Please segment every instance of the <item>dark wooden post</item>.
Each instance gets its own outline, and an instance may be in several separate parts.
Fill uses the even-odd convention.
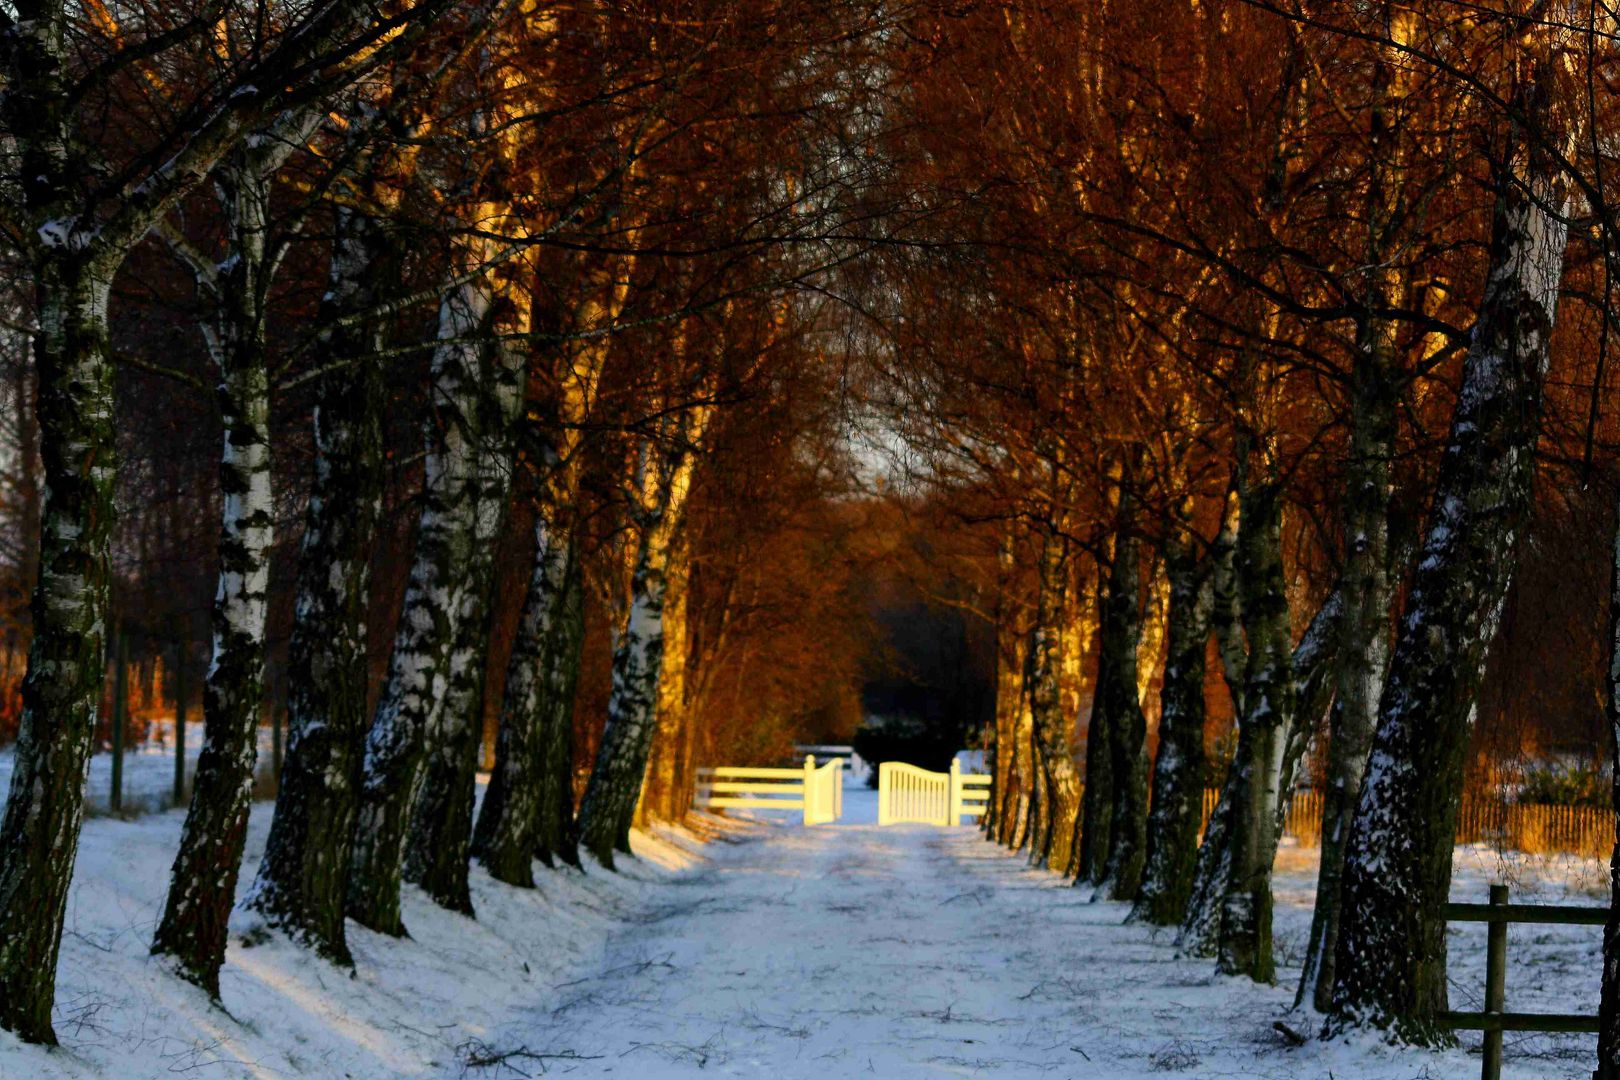
[[[188,650],[184,631],[186,622],[180,620],[180,633],[177,638],[174,674],[175,698],[175,722],[173,786],[172,802],[175,807],[183,806],[186,800],[185,781],[186,775],[185,752],[185,737],[187,706],[187,689],[186,677]]]
[[[1487,925],[1487,960],[1484,1011],[1487,1016],[1503,1014],[1505,1007],[1505,978],[1507,947],[1507,920],[1503,917],[1492,919]],[[1500,1080],[1503,1038],[1501,1026],[1487,1027],[1484,1033],[1482,1072],[1482,1080]],[[1489,891],[1489,904],[1494,908],[1508,905],[1509,890],[1506,884],[1491,884]]]
[[[115,654],[114,691],[111,721],[112,753],[109,810],[114,816],[122,812],[122,771],[125,730],[127,722],[127,639],[120,630],[118,634]]]
[[[282,768],[283,750],[283,733],[284,711],[272,698],[271,704],[272,718],[272,777],[274,790],[279,792],[279,776]]]

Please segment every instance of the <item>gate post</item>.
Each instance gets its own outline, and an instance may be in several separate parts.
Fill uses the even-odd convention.
[[[879,826],[886,826],[891,823],[890,808],[891,763],[883,762],[878,764],[879,774],[879,809],[878,822]]]
[[[943,823],[949,826],[959,825],[962,808],[962,786],[958,761],[953,757],[949,771],[949,790],[948,819]]]
[[[813,755],[807,754],[803,767],[802,792],[802,816],[803,824],[808,825],[815,823],[816,817],[815,806],[816,800],[815,767]]]

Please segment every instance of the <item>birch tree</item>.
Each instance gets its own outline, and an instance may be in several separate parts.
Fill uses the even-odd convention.
[[[217,395],[224,427],[219,483],[223,495],[218,547],[219,575],[212,615],[213,651],[204,690],[205,737],[165,909],[155,934],[153,953],[172,957],[184,976],[218,997],[218,972],[223,961],[245,837],[264,685],[266,615],[273,508],[270,469],[270,367],[265,338],[269,287],[279,253],[271,248],[271,186],[278,171],[316,124],[316,113],[307,109],[283,116],[274,127],[254,134],[216,169],[214,182],[226,231],[226,256],[213,264],[177,239],[215,316],[204,334],[218,373]]]
[[[81,69],[80,24],[68,4],[29,4],[0,20],[7,46],[0,58],[0,120],[15,149],[19,182],[11,232],[29,244],[38,323],[35,339],[42,457],[46,487],[40,579],[36,589],[35,627],[11,794],[0,830],[0,1025],[31,1041],[54,1042],[50,1013],[63,909],[82,817],[81,794],[105,651],[108,541],[115,518],[111,363],[107,311],[112,280],[129,251],[251,132],[276,113],[324,97],[381,59],[380,43],[396,49],[414,37],[399,30],[431,19],[445,5],[424,1],[397,18],[342,0],[312,7],[289,25],[272,27],[244,12],[242,33],[261,42],[252,58],[226,79],[196,83],[199,99],[174,105],[176,121],[151,134],[131,169],[99,167],[86,126],[105,82],[192,46],[212,31],[213,18],[184,23],[186,34],[138,26],[119,31],[129,43],[117,64]]]
[[[1379,706],[1377,727],[1346,849],[1332,1007],[1336,1018],[1387,1028],[1405,1041],[1434,1042],[1447,1040],[1444,906],[1449,890],[1463,756],[1485,657],[1499,621],[1530,496],[1537,423],[1567,240],[1567,176],[1551,159],[1570,136],[1555,99],[1551,30],[1538,30],[1520,60],[1512,92],[1516,121],[1507,154],[1495,172],[1492,230],[1485,284],[1422,545]]]
[[[645,445],[638,456],[635,515],[637,537],[628,611],[617,633],[613,662],[613,680],[607,724],[579,813],[580,842],[604,867],[613,868],[615,852],[629,852],[629,831],[656,728],[657,687],[663,655],[663,609],[668,561],[680,527],[698,451],[714,406],[698,405],[676,410],[663,427],[663,445]]]

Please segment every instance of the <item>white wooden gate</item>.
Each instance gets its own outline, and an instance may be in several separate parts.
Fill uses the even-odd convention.
[[[963,817],[976,817],[984,813],[991,776],[983,774],[963,774],[954,760],[948,773],[935,772],[898,762],[882,762],[879,767],[879,825],[913,822],[942,826],[958,825]]]

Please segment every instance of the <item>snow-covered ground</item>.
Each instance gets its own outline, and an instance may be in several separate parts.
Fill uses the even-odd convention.
[[[1315,873],[1314,851],[1285,850],[1279,863],[1277,933],[1282,972],[1277,988],[1213,976],[1209,962],[1176,960],[1169,934],[1122,924],[1123,907],[1099,902],[963,829],[875,826],[875,793],[850,786],[844,824],[806,829],[787,819],[767,824],[698,822],[711,844],[686,831],[640,836],[622,874],[542,872],[537,891],[510,890],[473,871],[477,922],[446,913],[408,889],[404,913],[414,938],[398,941],[351,928],[358,965],[354,978],[281,940],[230,948],[222,1012],[146,956],[182,814],[88,822],[64,934],[56,1026],[64,1047],[52,1053],[0,1036],[0,1077],[154,1077],[180,1073],[233,1077],[526,1076],[824,1076],[1283,1077],[1468,1077],[1478,1074],[1478,1054],[1466,1048],[1440,1054],[1390,1049],[1371,1039],[1290,1047],[1271,1025],[1287,1018]],[[1596,1009],[1598,928],[1513,928],[1507,1001],[1514,1010],[1581,1011]],[[1516,899],[1598,903],[1604,870],[1595,863],[1500,858],[1471,850],[1460,854],[1456,897],[1482,900],[1488,879],[1511,878]],[[1591,1039],[1508,1036],[1509,1077],[1590,1076]],[[1476,1008],[1483,983],[1483,926],[1453,929],[1453,1006]],[[244,885],[261,852],[271,807],[255,806]]]
[[[172,738],[173,720],[159,720],[156,725],[158,737],[128,748],[124,755],[121,782],[123,815],[130,816],[167,809],[173,802],[174,756]],[[85,789],[86,811],[90,817],[109,813],[113,755],[106,751],[92,755]],[[186,777],[189,786],[204,739],[204,726],[199,720],[186,724]],[[260,765],[257,772],[262,781],[269,776],[273,737],[268,726],[261,726],[258,735]],[[9,789],[14,760],[12,748],[0,749],[0,798]]]
[[[1087,893],[962,829],[875,825],[875,793],[850,790],[843,825],[809,829],[786,827],[715,849],[707,866],[683,879],[636,930],[613,941],[605,966],[503,1045],[577,1057],[574,1074],[654,1077],[711,1074],[784,1078],[842,1076],[1147,1077],[1464,1077],[1478,1074],[1480,1059],[1466,1048],[1440,1054],[1391,1049],[1370,1038],[1292,1047],[1272,1026],[1279,1019],[1308,1030],[1307,1020],[1288,1016],[1316,878],[1315,852],[1290,850],[1279,861],[1277,935],[1283,967],[1279,987],[1214,976],[1210,962],[1176,960],[1170,934],[1123,924],[1124,905],[1090,902]],[[1515,1010],[1596,1011],[1598,928],[1523,930],[1510,945],[1509,1003]],[[1591,902],[1569,891],[1604,879],[1595,864],[1500,863],[1494,853],[1464,852],[1457,895],[1483,899],[1489,876],[1506,869],[1519,882],[1516,898]],[[1523,1040],[1509,1036],[1508,1077],[1589,1077],[1593,1047],[1588,1038]],[[1483,983],[1484,927],[1474,924],[1453,933],[1454,1006],[1477,1008]]]
[[[700,863],[700,841],[687,831],[635,837],[639,856],[618,873],[542,872],[541,888],[527,892],[500,885],[475,867],[472,884],[477,921],[443,911],[412,888],[405,891],[404,916],[412,938],[396,940],[350,925],[350,943],[358,961],[354,977],[277,937],[251,948],[233,940],[222,976],[223,1011],[146,954],[161,907],[184,813],[172,811],[129,820],[102,817],[86,822],[65,922],[54,1025],[62,1046],[53,1052],[25,1045],[0,1031],[0,1078],[221,1076],[225,1077],[348,1077],[514,1075],[475,1067],[487,1045],[505,1045],[532,1025],[536,1012],[561,999],[571,981],[603,971],[609,937],[628,932],[680,890],[684,872]],[[254,805],[240,892],[246,891],[263,850],[273,807]],[[251,926],[239,911],[234,929],[246,932]]]

